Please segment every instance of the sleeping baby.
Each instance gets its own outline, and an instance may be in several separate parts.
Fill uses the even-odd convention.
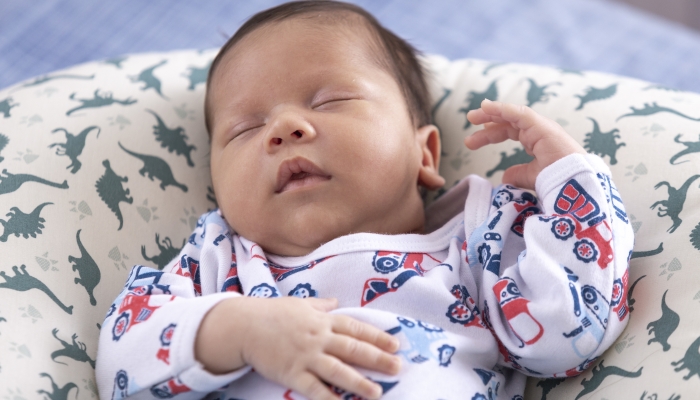
[[[629,320],[626,293],[633,234],[606,165],[600,158],[588,154],[559,125],[524,106],[485,101],[466,118],[483,129],[464,139],[469,150],[510,139],[519,141],[534,161],[507,169],[498,188],[478,176],[468,176],[425,209],[422,195],[445,184],[438,172],[441,151],[439,131],[431,122],[430,101],[423,71],[414,49],[357,6],[328,0],[287,3],[252,16],[222,48],[210,66],[204,114],[211,140],[211,175],[219,209],[203,215],[180,254],[161,271],[137,264],[107,315],[100,334],[96,374],[101,398],[252,399],[522,399],[526,377],[564,377],[580,374],[615,341]]]

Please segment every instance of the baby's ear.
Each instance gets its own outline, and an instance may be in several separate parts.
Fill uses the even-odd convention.
[[[416,136],[417,143],[420,147],[421,151],[421,164],[418,176],[418,184],[430,190],[435,190],[441,187],[445,184],[445,179],[439,173],[439,168],[441,149],[440,137],[438,128],[434,125],[425,125],[417,129]]]

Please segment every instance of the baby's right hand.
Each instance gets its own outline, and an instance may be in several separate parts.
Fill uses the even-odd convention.
[[[224,301],[219,305],[235,307],[238,316],[242,310],[247,316],[234,322],[242,326],[240,330],[240,356],[245,363],[251,365],[258,373],[311,399],[337,399],[325,382],[366,398],[375,399],[382,395],[381,387],[362,375],[352,365],[392,375],[398,373],[401,363],[399,357],[392,354],[400,348],[398,340],[382,330],[347,316],[327,313],[337,307],[337,299],[301,299],[293,297],[265,298],[243,297]]]

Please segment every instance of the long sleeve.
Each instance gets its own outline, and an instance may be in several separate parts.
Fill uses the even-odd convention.
[[[210,224],[207,220],[219,220],[215,214],[209,213],[200,218],[197,228],[179,255],[161,271],[139,265],[133,268],[123,289],[112,305],[105,319],[100,333],[96,371],[97,382],[101,399],[120,399],[124,398],[147,399],[171,398],[182,399],[197,399],[226,385],[249,371],[249,366],[224,375],[212,375],[194,358],[194,345],[200,322],[208,311],[220,301],[229,298],[239,296],[235,258],[226,228],[223,224]],[[216,242],[217,246],[201,246],[204,241]]]
[[[465,245],[465,258],[469,265],[469,278],[477,287],[478,304],[484,323],[492,332],[498,341],[501,365],[517,369],[529,375],[549,377],[577,375],[616,340],[629,319],[627,300],[628,264],[633,245],[633,233],[619,195],[610,177],[610,171],[601,159],[595,156],[575,154],[564,158],[544,169],[537,178],[536,187],[537,198],[529,192],[505,185],[492,189],[490,205],[473,205],[486,215],[470,234]],[[469,198],[465,208],[471,208]]]

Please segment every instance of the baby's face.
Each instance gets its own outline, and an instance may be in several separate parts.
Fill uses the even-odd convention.
[[[307,254],[322,244],[339,236],[359,232],[372,232],[392,234],[421,231],[424,219],[423,207],[418,188],[424,156],[420,140],[438,135],[433,126],[415,128],[409,115],[407,104],[395,79],[372,61],[368,35],[363,27],[353,31],[347,27],[315,24],[313,19],[296,18],[264,26],[247,35],[225,55],[214,74],[210,87],[211,143],[211,173],[218,204],[226,220],[238,234],[259,244],[264,250],[277,254],[295,256]]]

